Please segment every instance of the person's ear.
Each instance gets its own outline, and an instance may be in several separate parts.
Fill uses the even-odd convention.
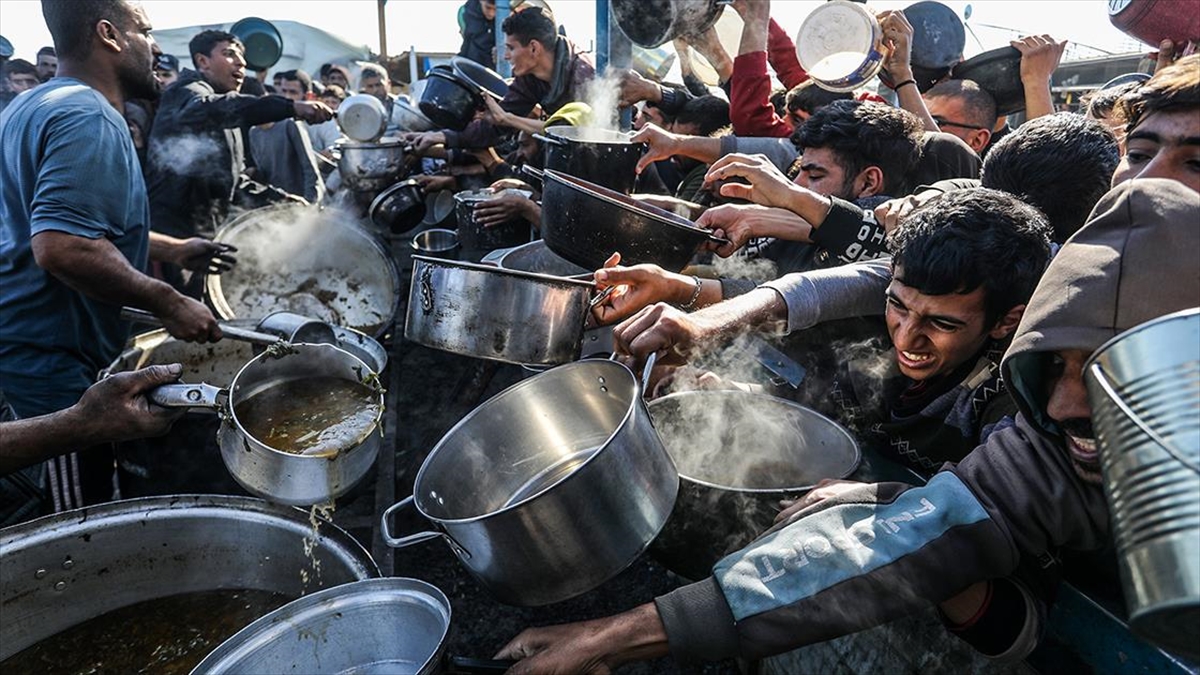
[[[197,71],[200,72],[207,70],[210,60],[208,56],[202,53],[197,53],[192,55],[195,66]]]
[[[1019,324],[1027,305],[1023,304],[1012,307],[1004,316],[998,320],[989,333],[990,337],[997,340],[1006,338],[1014,332]]]
[[[120,32],[114,24],[107,20],[100,20],[95,27],[96,34],[102,44],[114,52],[120,52],[123,50]]]
[[[971,131],[969,136],[968,145],[978,154],[982,155],[982,153],[989,143],[992,132],[986,129],[977,129]]]
[[[883,194],[884,190],[884,175],[882,169],[877,166],[869,166],[862,170],[855,181],[855,188],[856,198],[860,199],[877,195]]]

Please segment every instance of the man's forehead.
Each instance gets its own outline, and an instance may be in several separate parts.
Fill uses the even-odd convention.
[[[1140,137],[1151,137],[1154,141],[1175,144],[1190,144],[1189,140],[1200,136],[1200,110],[1193,109],[1155,111],[1146,116],[1130,133],[1129,140],[1135,140]]]

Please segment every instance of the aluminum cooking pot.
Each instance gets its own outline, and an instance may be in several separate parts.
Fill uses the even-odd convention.
[[[386,108],[379,99],[370,94],[355,94],[346,98],[339,104],[336,114],[338,127],[348,138],[361,143],[372,143],[384,134],[388,123]]]
[[[390,507],[383,515],[384,538],[391,547],[403,547],[436,537],[445,538],[465,568],[499,600],[513,605],[538,606],[564,600],[593,589],[628,566],[658,534],[673,505],[679,485],[676,470],[650,422],[639,384],[630,369],[614,361],[588,360],[561,366],[516,384],[482,404],[450,430],[431,451],[417,475],[412,496]],[[389,515],[410,505],[433,524],[434,530],[398,537],[390,530]]]
[[[479,204],[506,194],[515,193],[527,199],[533,195],[528,191],[510,189],[497,191],[490,188],[485,189],[459,192],[454,196],[458,236],[463,249],[475,252],[487,251],[515,246],[529,242],[531,237],[530,223],[523,218],[518,217],[506,222],[487,227],[475,220],[475,207]]]
[[[338,146],[341,152],[338,162],[338,167],[342,182],[349,189],[356,192],[372,192],[382,190],[396,182],[403,176],[406,169],[405,157],[406,149],[402,141],[394,138],[388,138],[370,143],[343,143]]]
[[[634,44],[647,48],[654,48],[680,37],[696,36],[705,32],[715,24],[729,0],[660,0],[656,2],[647,2],[643,0],[611,0],[611,14],[621,30]]]
[[[453,261],[413,255],[413,271],[405,325],[405,337],[420,344],[458,354],[518,364],[558,364],[577,360],[580,355],[585,322],[595,285],[588,281],[500,269],[493,266]]]
[[[346,326],[375,337],[383,335],[391,325],[400,297],[400,278],[390,252],[364,228],[353,224],[344,213],[291,204],[270,206],[243,213],[218,231],[216,241],[232,244],[239,249],[239,265],[223,274],[206,277],[206,296],[220,318],[261,317],[283,309],[338,325]]]
[[[393,102],[391,123],[402,131],[415,132],[421,132],[436,129],[435,123],[423,114],[417,107],[402,99],[398,99]]]
[[[205,384],[164,385],[151,391],[150,399],[163,407],[208,408],[220,411],[222,422],[217,436],[223,462],[236,481],[251,493],[280,503],[304,506],[330,501],[346,493],[366,475],[374,464],[381,445],[383,397],[376,374],[365,363],[343,350],[326,344],[296,344],[284,349],[270,350],[255,357],[240,370],[228,390]],[[355,438],[341,439],[341,447],[334,454],[300,455],[277,450],[254,437],[245,426],[252,421],[239,417],[238,405],[270,389],[315,376],[326,376],[375,387],[378,410],[373,423]]]
[[[456,130],[462,130],[471,122],[475,114],[483,105],[483,99],[477,88],[469,84],[454,72],[450,66],[432,68],[425,79],[427,83],[422,93],[419,107],[422,113],[440,127]]]
[[[448,671],[454,673],[479,672],[502,673],[514,663],[510,661],[482,661],[442,658],[450,627],[452,605],[436,586],[416,579],[393,577],[362,580],[321,591],[290,603],[258,619],[225,641],[192,670],[195,675],[219,675],[249,673],[304,673],[310,675],[335,675],[347,673],[403,673],[407,675],[430,675]],[[471,668],[464,667],[464,662],[476,664]]]
[[[368,213],[373,224],[381,229],[397,234],[409,231],[420,224],[426,213],[425,196],[421,185],[414,179],[408,179],[391,186],[379,194],[371,203]]]
[[[649,403],[649,410],[659,435],[679,470],[681,487],[671,518],[649,551],[658,563],[688,579],[701,579],[710,574],[713,565],[728,553],[741,548],[772,525],[779,508],[778,500],[802,495],[824,478],[842,479],[852,475],[862,460],[857,443],[843,427],[814,411],[784,399],[738,391],[693,391],[671,394]]]
[[[633,143],[629,134],[596,128],[565,126],[554,126],[546,129],[544,133],[534,135],[545,147],[545,167],[626,194],[632,192],[636,179],[636,166],[643,152],[643,144]]]
[[[503,99],[508,95],[509,85],[500,74],[475,61],[462,56],[453,56],[450,61],[451,70],[464,82],[473,87],[481,94],[492,98],[498,101]]]
[[[173,495],[113,502],[50,515],[0,530],[0,644],[0,662],[36,643],[86,621],[140,602],[181,594],[222,589],[244,589],[270,591],[294,598],[321,588],[379,576],[379,569],[355,538],[331,523],[322,521],[315,535],[305,511],[252,498],[211,495]],[[311,560],[305,556],[304,538],[315,537]],[[301,571],[311,571],[317,563],[321,572],[304,578]]]
[[[708,241],[724,244],[729,243],[682,217],[607,188],[552,170],[545,170],[544,175],[541,233],[546,244],[558,255],[589,270],[599,270],[612,253],[621,252],[622,264],[630,266],[643,263],[656,264],[671,272],[677,272],[686,267],[702,244]]]

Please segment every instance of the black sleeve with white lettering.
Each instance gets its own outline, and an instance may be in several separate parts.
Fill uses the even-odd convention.
[[[828,261],[828,266],[832,266],[873,259],[886,254],[886,232],[882,225],[878,224],[871,209],[861,207],[851,202],[833,197],[831,210],[820,227],[814,229],[811,235],[812,241],[821,248],[829,252],[829,256],[819,256]]]

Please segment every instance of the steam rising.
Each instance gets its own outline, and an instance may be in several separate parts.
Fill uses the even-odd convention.
[[[194,135],[165,138],[155,137],[149,148],[150,158],[155,165],[178,175],[201,177],[206,175],[215,176],[228,175],[229,166],[211,160],[215,157],[220,157],[223,151],[224,140],[199,134]]]
[[[590,106],[592,111],[592,119],[587,126],[610,131],[619,131],[618,105],[621,88],[620,84],[621,80],[619,71],[611,69],[606,69],[603,75],[598,77],[587,83],[584,88],[584,102]]]

